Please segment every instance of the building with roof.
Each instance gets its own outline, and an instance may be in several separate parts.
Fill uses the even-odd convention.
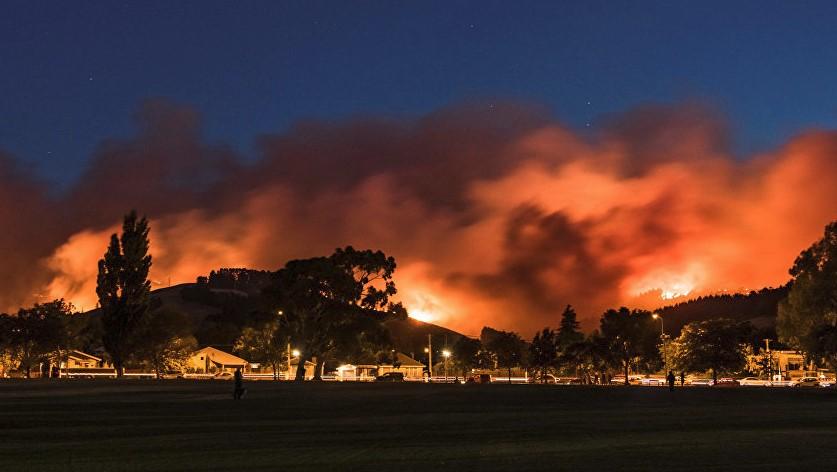
[[[245,372],[249,371],[250,366],[249,362],[239,357],[210,346],[207,346],[193,353],[188,360],[186,364],[186,370],[190,372],[199,373],[233,372],[240,368]]]
[[[423,379],[425,369],[425,365],[401,352],[396,352],[396,361],[390,364],[346,364],[339,366],[336,372],[336,379],[342,381],[369,381],[374,380],[376,376],[391,372],[400,372],[404,374],[405,379],[418,380]]]
[[[57,364],[58,368],[55,374],[60,377],[80,377],[85,378],[108,377],[115,377],[116,373],[112,365],[102,357],[97,356],[77,350],[72,350],[57,360]]]

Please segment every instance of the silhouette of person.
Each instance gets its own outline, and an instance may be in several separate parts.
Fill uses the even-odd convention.
[[[685,373],[682,371],[681,370],[680,377],[680,383],[681,387],[684,386],[685,382]]]
[[[675,386],[675,377],[673,373],[673,371],[669,371],[668,375],[667,376],[667,383],[668,381],[670,391],[673,391]]]
[[[243,386],[243,375],[240,367],[235,370],[234,376],[234,399],[238,400],[242,398],[246,391]]]

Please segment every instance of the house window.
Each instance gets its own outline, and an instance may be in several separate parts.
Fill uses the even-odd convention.
[[[202,356],[201,355],[200,360],[204,360],[204,357]]]

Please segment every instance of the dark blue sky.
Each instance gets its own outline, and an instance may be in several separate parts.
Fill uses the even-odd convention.
[[[503,98],[543,104],[570,127],[582,128],[607,114],[645,103],[698,99],[717,107],[731,122],[737,151],[744,153],[773,147],[800,130],[812,126],[833,128],[837,122],[837,2],[593,2],[314,2],[41,2],[6,0],[0,13],[0,148],[35,166],[44,176],[66,183],[79,173],[101,139],[133,133],[132,116],[142,98],[164,97],[193,106],[201,112],[209,141],[230,143],[246,154],[252,153],[253,138],[261,133],[282,131],[300,118],[334,119],[360,114],[412,116],[463,100]]]

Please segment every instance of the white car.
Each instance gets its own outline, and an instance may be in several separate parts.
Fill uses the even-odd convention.
[[[693,386],[713,386],[714,384],[714,380],[712,379],[694,379],[690,380],[689,384]]]
[[[749,377],[738,380],[739,385],[744,386],[771,386],[771,381],[766,379],[762,379],[754,377]]]
[[[666,384],[666,380],[661,378],[658,378],[651,377],[647,378],[644,378],[640,380],[640,384],[644,386],[662,386]]]

